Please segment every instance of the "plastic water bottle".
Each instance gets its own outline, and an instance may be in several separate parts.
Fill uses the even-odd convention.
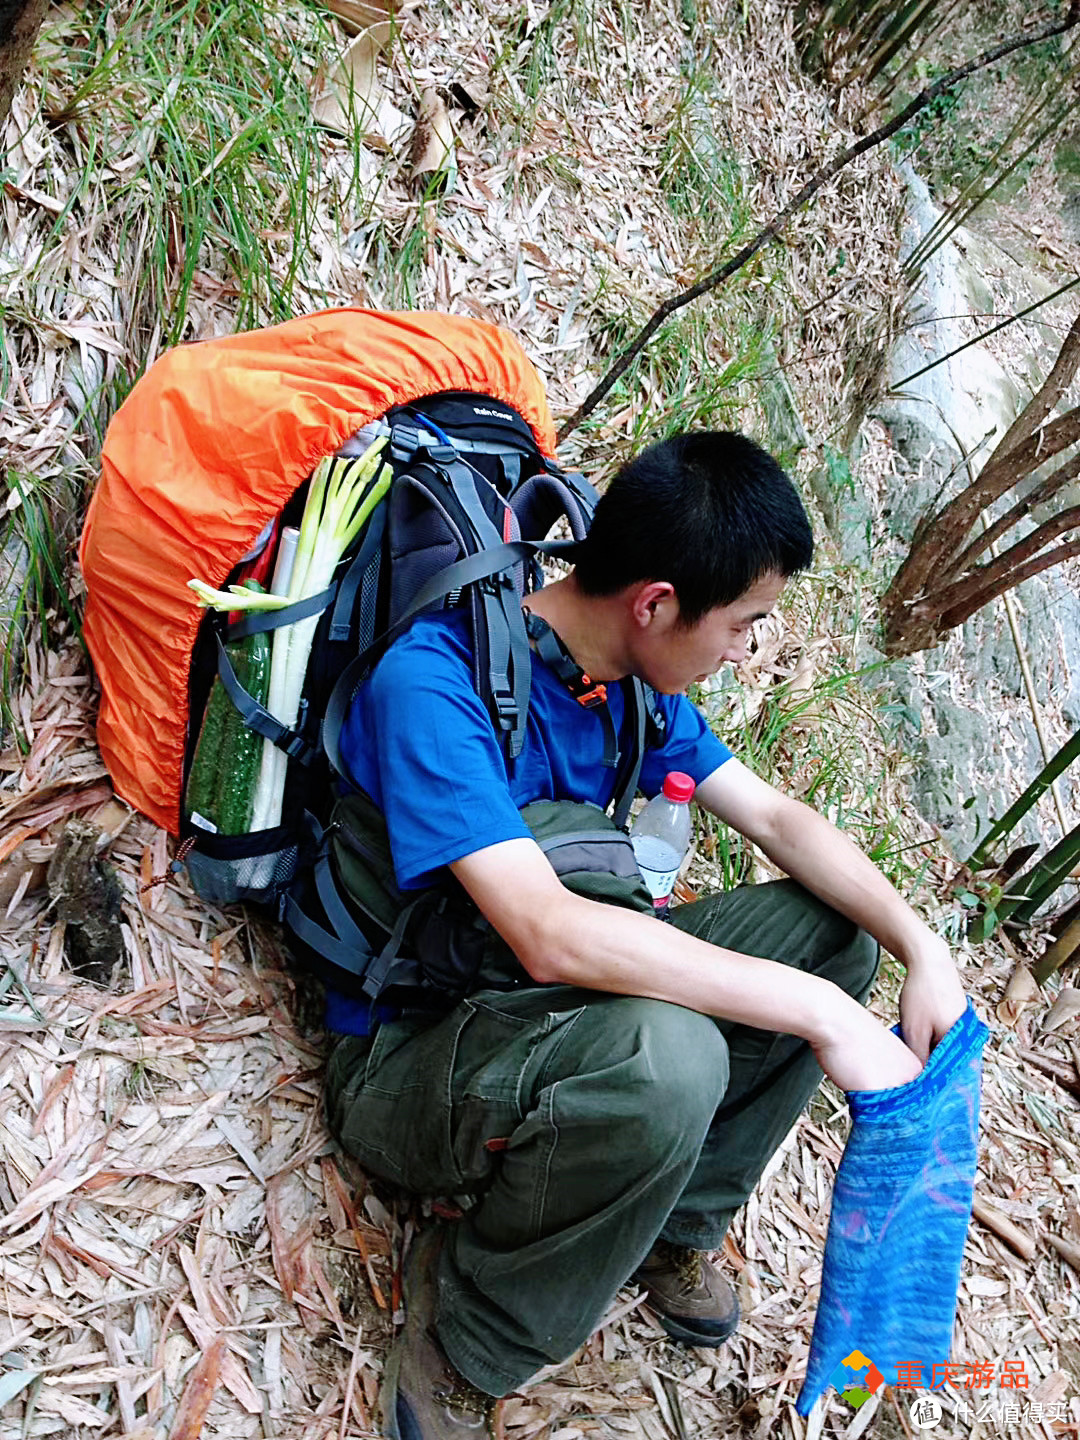
[[[689,849],[692,828],[689,802],[696,788],[693,779],[685,773],[674,771],[666,775],[661,793],[648,802],[633,822],[630,833],[637,862],[647,889],[652,897],[656,915],[663,919],[668,917],[671,896],[678,872]]]

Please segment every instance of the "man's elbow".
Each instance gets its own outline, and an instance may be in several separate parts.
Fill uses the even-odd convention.
[[[565,914],[566,907],[560,904],[550,908],[547,913],[527,918],[515,925],[513,934],[503,934],[521,964],[532,980],[541,985],[580,984],[582,971],[581,958],[573,941],[575,927],[572,918],[568,920]]]
[[[513,947],[519,961],[532,980],[541,985],[570,984],[579,983],[577,979],[578,966],[575,962],[575,957],[558,937],[549,932],[535,937],[526,942],[518,941]]]

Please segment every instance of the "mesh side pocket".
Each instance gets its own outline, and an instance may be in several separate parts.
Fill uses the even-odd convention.
[[[194,889],[202,900],[215,904],[226,904],[244,901],[273,905],[295,877],[299,865],[301,844],[292,825],[240,836],[221,836],[196,832],[196,845],[184,860]]]

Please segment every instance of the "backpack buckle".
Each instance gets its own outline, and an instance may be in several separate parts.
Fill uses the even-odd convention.
[[[571,687],[571,692],[578,703],[585,708],[592,709],[607,703],[606,684],[599,682],[593,682],[589,676],[583,672],[575,685]]]
[[[454,446],[437,440],[426,432],[421,432],[425,438],[421,443],[421,447],[429,459],[437,465],[443,465],[452,464],[460,458],[459,453]]]
[[[399,462],[407,462],[422,448],[430,444],[435,438],[429,431],[414,423],[399,421],[391,427],[389,447],[391,458]]]
[[[492,596],[497,596],[500,590],[509,590],[515,588],[512,573],[512,566],[509,565],[489,576],[484,577],[476,583],[478,589],[482,592]]]
[[[518,707],[512,693],[508,691],[494,691],[492,697],[494,706],[501,729],[506,730],[512,729],[518,720]]]

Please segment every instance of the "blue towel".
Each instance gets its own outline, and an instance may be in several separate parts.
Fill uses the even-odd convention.
[[[920,1075],[902,1087],[848,1093],[853,1125],[837,1174],[825,1249],[820,1298],[805,1379],[795,1407],[805,1417],[830,1381],[857,1405],[883,1383],[896,1384],[900,1364],[905,1366],[905,1384],[931,1389],[935,1363],[948,1361],[964,1243],[972,1207],[977,1143],[982,1050],[990,1031],[977,1017],[969,999],[966,1011],[936,1045]]]

